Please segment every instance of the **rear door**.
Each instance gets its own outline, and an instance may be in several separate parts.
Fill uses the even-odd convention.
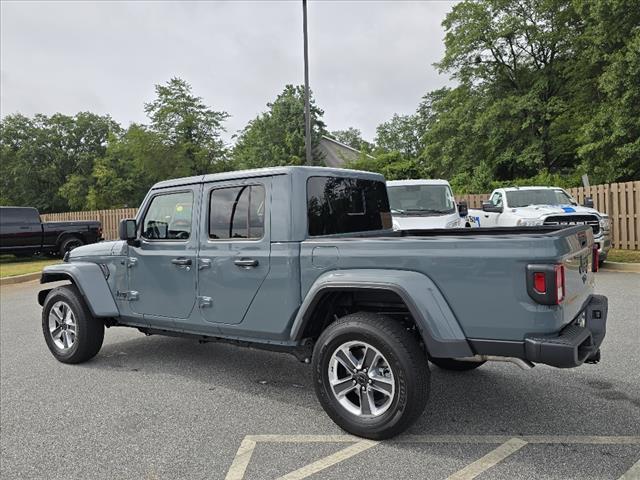
[[[203,205],[202,212],[200,249],[198,263],[198,303],[202,317],[206,321],[219,324],[236,324],[241,323],[250,305],[269,271],[270,265],[270,213],[271,179],[266,177],[205,185],[202,199]]]

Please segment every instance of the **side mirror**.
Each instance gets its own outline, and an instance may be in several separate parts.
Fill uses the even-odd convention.
[[[594,208],[594,204],[593,199],[592,197],[585,197],[585,199],[583,205],[585,207],[590,208]]]
[[[120,240],[125,240],[129,242],[133,241],[137,239],[137,227],[135,219],[122,219],[119,224],[119,236]]]
[[[458,209],[459,215],[460,217],[464,217],[468,216],[468,206],[466,202],[462,201],[458,203]]]
[[[488,201],[483,201],[482,204],[482,210],[485,212],[502,213],[503,211],[503,207],[494,205],[492,202]]]

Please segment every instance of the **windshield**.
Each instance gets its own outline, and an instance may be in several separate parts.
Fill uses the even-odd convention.
[[[401,186],[387,186],[390,205],[392,213],[408,215],[433,215],[453,213],[455,210],[455,203],[453,195],[448,185],[405,185]]]
[[[523,207],[530,205],[559,205],[576,204],[567,193],[562,190],[544,189],[538,190],[522,190],[506,192],[507,199],[507,203],[510,208]]]

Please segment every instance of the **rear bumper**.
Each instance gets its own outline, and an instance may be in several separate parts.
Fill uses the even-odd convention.
[[[608,310],[608,302],[607,297],[600,295],[593,295],[586,307],[576,320],[556,334],[542,336],[538,335],[526,337],[524,343],[524,351],[526,359],[534,363],[540,363],[562,368],[569,368],[578,366],[587,361],[599,361],[599,349],[605,336]]]
[[[586,306],[571,323],[560,331],[552,334],[538,334],[526,336],[524,341],[491,340],[487,339],[468,339],[469,343],[475,355],[487,355],[505,357],[511,357],[562,368],[569,368],[578,366],[585,362],[596,363],[600,358],[599,349],[605,336],[608,310],[608,302],[607,297],[599,295],[592,295]]]

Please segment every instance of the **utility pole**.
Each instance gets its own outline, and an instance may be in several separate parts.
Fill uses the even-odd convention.
[[[304,47],[304,71],[305,93],[305,137],[306,165],[312,165],[311,126],[310,100],[308,61],[308,46],[307,23],[307,0],[302,0],[303,12],[303,25]]]

